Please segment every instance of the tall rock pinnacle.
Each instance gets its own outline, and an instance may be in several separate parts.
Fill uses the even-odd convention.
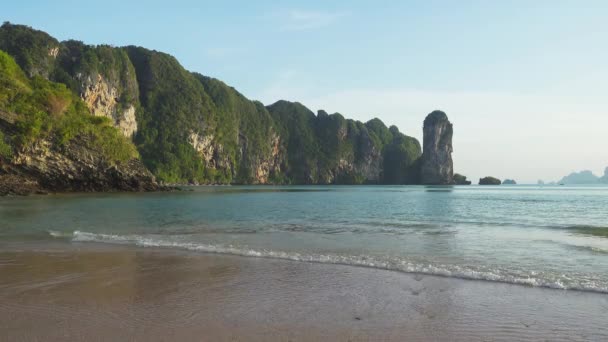
[[[435,185],[440,185],[453,184],[453,163],[451,155],[453,150],[452,145],[453,128],[447,116],[444,112],[436,110],[429,114],[424,120],[423,137],[423,150],[421,170],[421,180],[422,184]]]

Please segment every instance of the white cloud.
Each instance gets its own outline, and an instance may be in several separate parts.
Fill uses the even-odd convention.
[[[283,30],[296,31],[316,29],[328,26],[350,14],[347,12],[341,12],[319,11],[305,10],[294,9],[281,12],[276,15],[281,18],[282,23],[281,27]]]

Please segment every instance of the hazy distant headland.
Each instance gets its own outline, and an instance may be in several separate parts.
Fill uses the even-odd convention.
[[[160,183],[219,184],[454,184],[452,153],[452,125],[444,112],[434,110],[424,121],[424,152],[418,140],[401,132],[396,126],[388,127],[378,118],[363,123],[320,110],[316,114],[300,103],[281,100],[269,106],[246,98],[233,88],[218,80],[185,70],[174,57],[164,53],[135,46],[117,47],[106,45],[91,46],[74,40],[60,42],[46,33],[26,26],[4,23],[0,28],[0,173],[0,193],[26,193],[39,190],[62,191],[157,190]]]
[[[608,166],[604,171],[604,175],[600,177],[595,175],[592,171],[586,170],[578,172],[574,172],[562,178],[558,183],[561,184],[608,184]]]

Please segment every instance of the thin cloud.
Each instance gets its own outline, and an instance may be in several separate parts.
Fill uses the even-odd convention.
[[[282,30],[295,31],[310,30],[317,29],[329,26],[350,14],[346,12],[314,11],[306,10],[292,9],[279,14],[284,22],[282,26]]]

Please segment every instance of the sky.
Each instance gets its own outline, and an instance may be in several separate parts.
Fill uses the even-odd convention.
[[[445,110],[454,126],[454,169],[475,182],[483,176],[514,179],[521,183],[558,180],[573,171],[590,170],[600,176],[608,165],[608,7],[608,1],[516,1],[320,1],[206,1],[184,0],[160,1],[41,1],[21,0],[4,3],[0,12],[0,20],[27,25],[47,32],[60,40],[75,39],[91,44],[138,45],[172,54],[188,69],[223,80],[249,98],[270,104],[280,99],[301,102],[313,111],[339,112],[348,118],[366,121],[375,117],[422,141],[422,123],[426,115],[436,109]]]

